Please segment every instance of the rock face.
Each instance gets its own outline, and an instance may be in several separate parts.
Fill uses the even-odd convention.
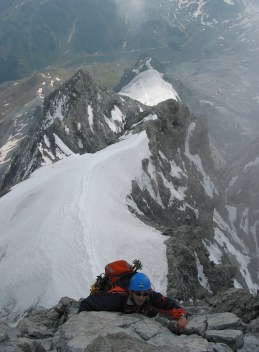
[[[169,99],[148,111],[158,118],[146,125],[147,134],[150,141],[150,148],[151,156],[142,162],[143,173],[141,177],[132,181],[132,191],[128,198],[128,205],[130,210],[143,221],[163,232],[168,237],[167,244],[167,255],[169,267],[168,282],[168,291],[179,299],[200,298],[209,293],[214,293],[232,286],[233,284],[231,280],[237,272],[228,258],[228,254],[222,245],[222,260],[217,263],[210,259],[210,254],[206,246],[206,240],[209,244],[214,241],[213,221],[215,205],[220,197],[221,189],[214,176],[215,171],[210,152],[209,144],[205,121],[196,118],[190,114],[187,108],[175,101]]]
[[[259,308],[258,295],[257,297],[250,294],[246,291],[242,289],[229,289],[218,294],[209,299],[209,302],[214,312],[222,312],[227,311],[233,313],[242,319],[245,323],[249,323],[251,321],[255,319],[259,316]]]
[[[79,71],[74,76],[45,99],[43,111],[39,106],[31,115],[26,117],[24,124],[28,125],[24,135],[21,135],[16,149],[6,156],[6,161],[1,165],[0,172],[0,194],[3,194],[9,190],[11,186],[27,178],[36,168],[47,163],[52,163],[62,159],[74,153],[79,154],[92,153],[105,147],[110,144],[114,143],[123,132],[126,121],[137,114],[145,108],[142,104],[126,97],[122,98],[113,92],[97,86],[93,81],[89,74]]]
[[[126,121],[140,112],[145,107],[141,104],[126,97],[122,98],[113,92],[97,86],[89,75],[80,70],[76,75],[71,78],[65,85],[48,97],[45,102],[43,116],[43,127],[45,134],[42,141],[43,157],[50,159],[53,161],[59,159],[58,150],[63,148],[58,144],[56,136],[74,153],[82,154],[88,152],[92,153],[105,147],[110,144],[114,143],[117,138],[124,130],[124,125]]]
[[[137,314],[129,315],[113,312],[82,312],[77,316],[78,302],[67,298],[62,298],[58,305],[49,310],[40,307],[33,309],[25,314],[16,327],[12,327],[4,321],[0,321],[0,351],[24,351],[28,352],[39,351],[47,352],[52,351],[72,352],[113,351],[155,351],[159,350],[163,352],[171,351],[180,352],[229,352],[233,351],[248,352],[254,351],[259,342],[256,330],[253,331],[247,326],[233,313],[195,314],[189,320],[185,333],[179,336],[174,333],[174,322],[160,316],[151,319]],[[245,340],[249,341],[248,350]]]
[[[226,191],[224,200],[226,207],[233,215],[233,225],[238,233],[244,244],[251,254],[252,259],[250,263],[250,268],[255,278],[259,273],[258,269],[259,267],[258,257],[259,249],[259,222],[258,218],[259,208],[259,183],[258,179],[259,167],[259,137],[254,142],[249,145],[247,149],[233,158],[221,175]]]
[[[147,135],[150,141],[150,148],[151,156],[142,162],[143,172],[142,178],[133,180],[131,194],[128,198],[129,209],[144,222],[162,231],[171,238],[167,240],[167,254],[169,265],[169,289],[180,298],[199,298],[208,292],[214,293],[229,288],[233,284],[237,287],[241,286],[249,289],[255,293],[258,286],[258,250],[257,219],[256,215],[258,211],[256,186],[258,182],[254,178],[258,173],[258,142],[253,144],[252,148],[245,155],[240,163],[239,159],[228,166],[223,174],[217,177],[215,151],[208,136],[206,120],[201,117],[197,118],[191,114],[185,106],[172,100],[168,100],[149,110],[153,115],[159,117],[146,126]],[[146,58],[142,56],[132,70],[125,74],[119,86],[119,90],[139,74],[148,69]],[[162,68],[153,60],[152,65],[162,72]],[[221,183],[224,178],[229,181]],[[234,268],[244,268],[238,271]],[[246,259],[248,252],[250,259]],[[247,191],[246,184],[250,185]]]

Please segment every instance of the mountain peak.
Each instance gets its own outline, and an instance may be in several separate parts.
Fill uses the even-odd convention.
[[[143,53],[138,59],[136,63],[132,69],[133,72],[139,73],[147,70],[151,68],[152,68],[163,74],[165,73],[165,69],[163,65],[156,59],[145,53]]]
[[[64,83],[63,87],[66,89],[68,89],[72,92],[70,93],[76,93],[74,92],[75,90],[78,94],[79,93],[87,87],[94,87],[96,86],[91,76],[87,71],[79,70],[68,80],[68,81]]]
[[[164,67],[161,63],[147,54],[142,54],[139,58],[134,66],[130,70],[126,70],[119,84],[115,89],[120,95],[127,96],[149,106],[153,106],[165,100],[172,99],[177,101],[181,100],[176,91],[170,82],[166,77]]]
[[[145,53],[143,53],[137,60],[136,64],[130,69],[126,69],[118,85],[115,86],[114,91],[117,92],[121,91],[121,89],[131,82],[137,75],[141,73],[150,69],[154,69],[163,75],[164,75],[165,71],[165,69],[163,65],[157,60],[149,55]]]

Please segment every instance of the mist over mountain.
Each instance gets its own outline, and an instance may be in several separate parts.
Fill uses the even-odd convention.
[[[219,49],[230,44],[235,48],[236,43],[235,32],[232,28],[244,25],[244,21],[254,25],[253,20],[256,16],[257,7],[252,8],[252,2],[239,0],[234,2],[221,0],[217,2],[210,1],[202,2],[197,0],[190,2],[165,0],[161,2],[142,0],[138,1],[132,0],[127,2],[119,0],[95,1],[84,0],[46,1],[3,1],[0,20],[1,28],[1,67],[7,70],[1,70],[1,81],[18,78],[44,66],[63,64],[72,64],[87,61],[87,55],[97,55],[96,59],[89,57],[89,61],[96,60],[103,55],[110,56],[110,60],[118,55],[130,55],[131,50],[168,49],[167,57],[172,54],[174,58],[185,53],[194,58],[201,53],[214,54],[219,54]],[[220,34],[228,36],[219,40],[216,36]]]
[[[30,1],[6,1],[1,2],[2,10],[0,16],[0,82],[18,79],[42,68],[59,67],[69,68],[73,66],[116,62],[120,58],[127,60],[129,65],[133,65],[141,53],[146,52],[164,63],[168,75],[173,80],[181,83],[182,99],[195,114],[203,114],[208,117],[210,133],[229,158],[241,146],[251,142],[257,137],[258,123],[258,102],[259,90],[256,78],[258,74],[258,40],[259,7],[257,2],[252,0],[218,1],[196,1],[165,0],[158,2],[153,0],[129,1],[114,0],[100,1],[78,0]]]
[[[1,60],[1,81],[15,79],[42,67],[62,64],[64,65],[73,64],[102,60],[108,55],[108,60],[114,59],[115,55],[122,53],[129,54],[131,50],[137,50],[145,48],[161,46],[161,42],[167,41],[177,30],[161,20],[151,17],[144,25],[140,16],[141,1],[138,5],[129,2],[129,7],[122,6],[113,0],[101,1],[78,0],[74,1],[69,0],[59,1],[17,1],[9,3],[1,15],[1,51],[3,52]],[[152,13],[156,5],[151,7]],[[157,35],[153,32],[157,30]]]

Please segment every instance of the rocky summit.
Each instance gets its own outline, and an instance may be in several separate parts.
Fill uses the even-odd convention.
[[[250,310],[257,309],[257,318],[244,323],[240,317],[231,312],[215,313],[212,306],[204,302],[188,307],[191,314],[184,334],[180,335],[176,333],[174,322],[166,317],[161,315],[151,318],[136,314],[129,315],[115,312],[83,312],[77,314],[79,302],[68,298],[62,298],[56,306],[50,309],[36,307],[25,313],[24,317],[14,325],[10,326],[5,320],[0,320],[0,352],[7,352],[52,352],[81,352],[136,351],[187,352],[229,352],[233,351],[244,352],[258,352],[259,344],[258,334],[259,330],[258,305],[259,301],[255,297],[255,306]],[[232,293],[232,304],[237,304]]]

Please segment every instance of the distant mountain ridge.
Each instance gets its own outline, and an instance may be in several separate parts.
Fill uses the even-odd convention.
[[[158,2],[153,0],[141,0],[138,5],[131,1],[126,5],[124,1],[116,0],[99,1],[82,0],[70,1],[72,0],[37,1],[5,0],[2,5],[0,20],[1,55],[0,62],[0,82],[17,79],[43,67],[72,63],[91,55],[96,56],[95,60],[98,60],[98,56],[115,53],[123,55],[133,50],[146,50],[150,48],[172,48],[174,53],[189,45],[193,37],[203,51],[203,43],[198,41],[204,29],[213,30],[228,28],[238,24],[238,20],[243,17],[246,8],[251,1],[239,0],[234,2],[228,1],[210,1],[202,2],[198,0],[188,3],[178,0],[171,1],[167,0],[160,6]],[[94,60],[90,56],[89,60]]]
[[[25,77],[35,71],[62,68],[69,70],[92,64],[114,63],[114,70],[121,59],[127,63],[124,67],[131,66],[141,54],[146,52],[165,64],[167,76],[186,89],[181,92],[182,100],[192,112],[208,116],[210,134],[221,147],[227,158],[232,157],[236,150],[256,138],[258,129],[258,86],[256,78],[258,74],[258,40],[259,6],[256,0],[212,0],[200,1],[165,0],[161,3],[154,0],[126,1],[120,0],[94,1],[86,0],[20,1],[5,1],[0,16],[0,83]],[[114,85],[121,74],[116,74],[116,79],[110,79]]]

